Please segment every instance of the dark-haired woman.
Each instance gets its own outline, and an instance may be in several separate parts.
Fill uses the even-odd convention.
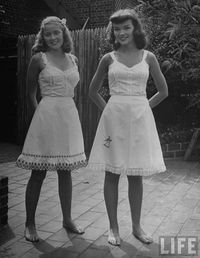
[[[109,28],[109,38],[114,50],[104,55],[101,60],[90,86],[90,97],[103,112],[99,123],[93,145],[90,155],[88,167],[98,170],[105,171],[104,196],[110,225],[108,237],[108,242],[113,245],[120,245],[120,240],[117,216],[118,192],[118,185],[120,174],[128,176],[128,193],[131,212],[133,235],[142,242],[148,244],[152,242],[152,238],[145,233],[140,224],[141,211],[143,191],[142,176],[148,176],[155,173],[164,172],[166,168],[164,163],[160,144],[154,118],[151,109],[157,105],[168,96],[168,88],[164,77],[161,71],[157,60],[154,54],[144,49],[146,45],[146,38],[140,22],[134,10],[128,9],[116,11],[110,18]],[[107,104],[98,92],[107,73],[108,74],[109,84],[109,88],[111,97]],[[151,74],[155,83],[158,92],[148,100],[146,96],[146,86],[149,73]]]

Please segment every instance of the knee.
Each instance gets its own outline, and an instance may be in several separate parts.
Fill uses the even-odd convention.
[[[109,172],[106,171],[105,176],[105,183],[116,184],[119,182],[120,175]]]
[[[143,184],[142,176],[128,176],[129,185],[130,184],[132,184],[138,186],[144,185]]]

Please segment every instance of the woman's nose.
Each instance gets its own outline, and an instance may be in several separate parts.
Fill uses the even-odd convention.
[[[55,35],[53,34],[51,34],[50,38],[53,39],[55,39]]]
[[[119,33],[120,35],[123,34],[124,34],[124,30],[122,28]]]

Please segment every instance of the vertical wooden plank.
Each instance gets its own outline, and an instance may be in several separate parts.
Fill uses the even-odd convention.
[[[79,44],[79,55],[80,73],[80,80],[79,95],[79,101],[78,105],[80,117],[82,125],[83,127],[83,103],[82,94],[84,86],[84,76],[85,70],[84,61],[84,57],[85,41],[84,43],[85,38],[84,31],[79,31],[79,38],[78,36]]]
[[[96,106],[92,101],[93,100],[88,99],[88,122],[89,126],[88,131],[89,136],[88,137],[88,152],[91,149],[94,137],[96,130],[97,125],[96,120],[97,107]],[[91,83],[92,77],[93,77],[97,67],[98,62],[97,59],[98,59],[97,54],[97,47],[94,46],[97,46],[98,41],[96,41],[96,34],[97,30],[95,29],[94,28],[91,32],[91,39],[90,37],[91,46],[90,50],[92,54],[89,56],[91,57],[89,62],[90,66],[90,67],[87,68],[90,70],[90,77],[89,79]]]
[[[18,117],[17,122],[18,120],[17,127],[18,127],[17,130],[18,134],[17,135],[17,141],[19,145],[21,142],[22,133],[21,130],[21,93],[20,95],[21,89],[21,69],[22,65],[21,60],[21,55],[22,45],[21,47],[22,41],[22,37],[20,36],[18,37],[17,48],[17,57],[18,55],[17,62],[17,115]]]

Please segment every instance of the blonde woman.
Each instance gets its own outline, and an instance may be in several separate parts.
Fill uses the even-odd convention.
[[[26,211],[25,236],[26,240],[36,243],[39,239],[36,229],[35,218],[35,214],[42,184],[48,170],[53,171],[57,169],[59,194],[63,218],[63,227],[75,233],[80,234],[85,232],[74,223],[71,216],[72,182],[71,175],[71,171],[86,165],[86,160],[82,132],[78,113],[73,100],[74,94],[74,90],[79,80],[79,74],[77,64],[77,59],[71,52],[73,45],[69,30],[66,26],[65,20],[51,15],[43,20],[33,48],[34,55],[32,57],[29,65],[27,77],[27,85],[32,106],[35,112],[26,137],[22,153],[17,160],[17,166],[25,169],[32,170],[31,176],[28,183],[26,191]],[[37,87],[40,88],[42,99],[38,105],[36,98]]]

